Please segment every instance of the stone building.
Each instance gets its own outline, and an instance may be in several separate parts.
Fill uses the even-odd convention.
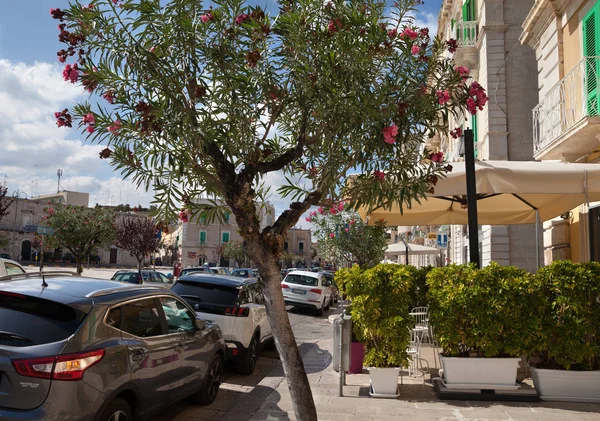
[[[433,138],[427,143],[430,149],[443,151],[449,161],[461,161],[461,138],[454,139],[449,133],[457,128],[465,129],[470,128],[474,131],[476,158],[480,160],[504,160],[525,161],[534,159],[531,110],[537,101],[538,80],[535,53],[529,45],[523,45],[518,41],[524,19],[535,0],[444,0],[438,19],[438,36],[442,39],[456,39],[459,45],[453,56],[457,66],[463,66],[469,69],[469,76],[480,83],[487,91],[489,102],[483,110],[471,115],[449,116],[448,132]],[[513,265],[529,270],[536,270],[535,241],[535,227],[531,225],[511,226],[481,226],[479,234],[481,259],[483,266],[494,260],[503,265]],[[450,260],[455,263],[465,263],[469,259],[467,226],[452,226],[450,234]]]

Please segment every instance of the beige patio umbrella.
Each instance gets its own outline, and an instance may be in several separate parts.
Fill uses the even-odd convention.
[[[600,165],[553,162],[487,161],[475,161],[478,216],[479,224],[490,225],[535,224],[537,211],[541,221],[552,219],[582,204],[600,200]],[[378,208],[368,214],[370,224],[382,218],[389,226],[402,225],[468,224],[465,167],[463,162],[453,164],[453,170],[435,186],[435,191],[420,202],[413,202],[410,208],[405,208],[402,213],[397,205],[393,205],[390,209]],[[364,219],[367,215],[367,209],[363,208],[358,211]]]

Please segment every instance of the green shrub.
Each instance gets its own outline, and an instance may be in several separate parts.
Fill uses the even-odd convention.
[[[514,267],[503,267],[493,263],[485,268],[477,269],[473,266],[461,265],[452,265],[431,270],[427,277],[430,320],[435,329],[435,334],[446,356],[501,357],[517,357],[527,353],[540,340],[542,300],[537,293],[536,278],[525,271]]]
[[[543,311],[545,316],[542,327],[542,339],[536,352],[530,355],[530,362],[533,366],[545,368],[584,370],[600,370],[600,263],[594,262],[580,264],[567,261],[558,261],[539,270],[536,276],[540,284],[541,294],[544,298],[545,307]]]
[[[404,266],[389,264],[380,264],[372,268],[363,270],[356,266],[351,269],[344,269],[337,272],[335,278],[341,290],[352,302],[352,314],[353,330],[357,338],[366,347],[365,365],[375,367],[393,367],[406,366],[408,360],[407,349],[410,339],[410,329],[413,325],[414,321],[409,314],[410,296],[410,291],[412,283],[412,271]]]

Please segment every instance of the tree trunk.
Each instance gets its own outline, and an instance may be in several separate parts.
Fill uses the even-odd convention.
[[[258,268],[262,280],[268,318],[273,331],[275,342],[287,381],[297,421],[318,421],[317,413],[310,386],[288,316],[281,289],[280,269],[275,255],[258,242],[254,244],[247,243],[250,254],[255,257],[263,257],[253,259]]]
[[[83,271],[83,258],[78,256],[76,258],[76,271],[78,275],[81,275]]]

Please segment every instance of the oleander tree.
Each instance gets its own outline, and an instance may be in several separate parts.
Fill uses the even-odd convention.
[[[486,103],[485,89],[467,78],[468,70],[457,66],[446,56],[456,48],[456,42],[431,38],[427,28],[417,28],[410,17],[421,0],[400,0],[391,8],[377,0],[277,0],[270,11],[241,0],[215,0],[210,7],[198,0],[96,0],[87,5],[73,0],[67,10],[51,9],[52,16],[59,21],[59,39],[65,46],[58,53],[58,61],[65,63],[64,79],[91,92],[89,100],[55,113],[58,126],[77,127],[93,141],[106,145],[99,157],[109,160],[114,169],[144,188],[155,188],[155,216],[167,221],[179,215],[183,219],[223,219],[225,210],[234,213],[246,254],[259,269],[268,314],[298,420],[317,420],[315,405],[281,294],[279,261],[289,229],[314,205],[330,206],[342,197],[355,206],[406,205],[428,192],[448,169],[441,153],[422,148],[425,139],[444,127],[448,114],[465,108],[474,113]],[[277,191],[291,203],[271,225],[261,226],[261,212],[270,190],[264,181],[272,174],[283,174],[287,182]],[[212,198],[212,202],[194,200],[199,197]]]
[[[54,230],[53,235],[45,235],[43,248],[65,248],[74,256],[78,274],[83,273],[83,266],[90,256],[111,245],[115,239],[114,213],[109,209],[98,207],[90,208],[48,202],[48,206],[44,208],[44,215],[42,219],[46,221],[46,225]]]
[[[384,259],[385,252],[387,245],[387,229],[384,221],[376,221],[373,225],[369,225],[360,218],[359,214],[343,201],[327,209],[320,206],[317,211],[312,211],[306,219],[307,222],[312,223],[315,229],[314,235],[317,240],[320,255],[324,257],[327,261],[335,263],[338,267],[342,267],[346,264],[356,263],[363,269],[367,269],[376,265]]]
[[[223,250],[222,255],[225,259],[230,260],[234,260],[237,264],[239,268],[245,267],[248,258],[244,252],[243,243],[236,241],[231,241],[223,244]]]
[[[156,252],[161,248],[161,231],[152,220],[145,218],[124,217],[117,222],[115,227],[116,231],[117,244],[119,248],[126,250],[133,257],[135,257],[138,263],[138,272],[142,270],[144,260],[146,256]]]

